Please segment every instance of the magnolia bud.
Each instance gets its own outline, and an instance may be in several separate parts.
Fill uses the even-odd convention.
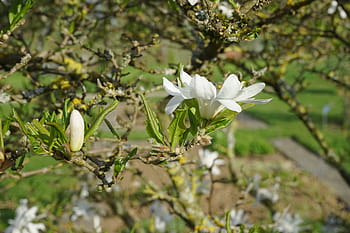
[[[80,113],[76,110],[74,109],[71,113],[70,117],[69,132],[69,136],[70,148],[72,152],[79,151],[81,148],[83,144],[84,140],[84,120]]]

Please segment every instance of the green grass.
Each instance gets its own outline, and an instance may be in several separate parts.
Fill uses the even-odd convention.
[[[40,174],[23,178],[16,180],[9,178],[0,180],[0,186],[1,194],[0,201],[3,203],[10,203],[13,205],[18,206],[19,200],[24,198],[28,199],[30,203],[34,203],[42,209],[45,209],[57,214],[62,213],[63,209],[64,203],[69,202],[70,193],[78,181],[74,177],[68,165],[57,169],[53,172],[49,172],[44,174]],[[27,157],[25,160],[25,165],[23,172],[32,171],[59,163],[50,157],[45,157],[32,155]],[[6,228],[7,224],[7,219],[13,218],[15,214],[15,208],[4,208],[0,210],[0,229]]]

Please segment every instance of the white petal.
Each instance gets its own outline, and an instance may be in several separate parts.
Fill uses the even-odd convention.
[[[341,6],[338,6],[338,10],[339,12],[340,18],[345,19],[347,18],[347,14]]]
[[[180,78],[182,83],[186,86],[190,86],[191,80],[192,80],[191,76],[182,69],[181,68],[180,74]]]
[[[198,3],[198,0],[188,0],[189,3],[191,3],[189,4],[193,6],[194,5]]]
[[[218,99],[219,102],[223,105],[230,110],[237,112],[241,112],[242,110],[241,106],[234,101],[235,100],[225,99]]]
[[[163,86],[166,91],[169,95],[176,96],[180,96],[181,94],[181,93],[178,87],[177,87],[172,83],[164,77],[163,78]]]
[[[198,101],[200,113],[200,116],[205,119],[211,119],[219,112],[224,108],[218,101],[214,100],[197,99]]]
[[[193,79],[193,82],[190,84],[193,85],[193,89],[195,98],[205,99],[207,100],[214,99],[216,96],[216,89],[214,85],[205,78],[201,76],[196,74]]]
[[[337,8],[338,4],[338,2],[336,1],[332,1],[329,8],[328,9],[327,13],[330,14],[334,14]]]
[[[247,87],[243,88],[235,99],[235,101],[241,102],[250,98],[256,95],[261,92],[264,88],[265,87],[265,83],[258,83]]]
[[[224,99],[232,99],[237,96],[242,87],[242,83],[239,81],[237,76],[233,74],[231,74],[225,81],[217,96],[217,98]]]
[[[262,104],[264,104],[272,100],[272,98],[266,99],[258,99],[250,98],[252,99],[247,99],[243,101],[240,102],[247,103]]]
[[[71,114],[70,118],[70,122],[69,126],[70,130],[70,147],[71,151],[75,152],[80,150],[84,142],[84,120],[80,113],[76,110],[74,109]]]
[[[216,159],[215,161],[215,165],[224,165],[226,163],[225,160],[221,159]]]
[[[212,174],[215,176],[217,176],[221,174],[221,173],[220,169],[216,166],[213,166],[212,169]]]
[[[174,96],[168,103],[165,108],[165,113],[167,114],[171,114],[181,103],[184,99],[182,96]]]
[[[46,228],[44,224],[42,223],[28,223],[26,227],[28,230],[28,232],[33,233],[39,233],[39,230],[44,230],[42,231],[46,230]]]
[[[36,206],[32,207],[25,213],[26,218],[30,221],[34,220],[36,216],[36,211],[37,213],[38,207]]]
[[[189,87],[185,87],[187,88],[180,88],[180,90],[181,94],[184,99],[190,99],[194,98],[192,89]]]

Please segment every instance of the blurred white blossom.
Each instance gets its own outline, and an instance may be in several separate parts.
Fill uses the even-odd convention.
[[[7,93],[3,92],[1,92],[0,95],[0,103],[7,103],[11,100],[9,95]]]
[[[277,202],[279,200],[279,196],[277,192],[277,191],[279,188],[279,184],[277,183],[271,188],[259,188],[257,191],[256,196],[256,200],[257,202],[261,202],[265,200],[268,200],[272,202],[273,203]]]
[[[200,148],[198,152],[201,164],[204,166],[209,169],[211,168],[211,171],[213,175],[220,175],[221,173],[220,169],[218,166],[225,164],[225,161],[221,159],[217,159],[219,155],[219,153],[215,151],[211,151],[204,149]]]
[[[33,223],[33,221],[35,221],[44,217],[46,215],[41,215],[37,216],[36,213],[38,211],[38,207],[36,206],[30,208],[29,209],[27,205],[28,201],[27,199],[22,199],[21,201],[20,199],[20,204],[18,207],[17,206],[15,219],[9,221],[10,226],[9,227],[5,229],[4,233],[38,233],[41,231],[45,231],[46,229],[45,225],[42,223]]]
[[[244,210],[240,209],[237,210],[233,209],[232,209],[230,213],[230,225],[233,226],[237,226],[245,224],[247,224],[247,219],[248,215],[247,214]]]
[[[86,221],[90,222],[92,225],[88,224],[87,228],[88,227],[93,227],[95,233],[102,233],[101,220],[99,215],[97,215],[96,211],[92,203],[90,203],[88,199],[87,199],[90,194],[88,188],[89,187],[87,183],[83,182],[82,184],[81,182],[81,190],[77,200],[74,201],[75,204],[72,209],[71,221],[75,222],[82,218]]]
[[[190,4],[190,5],[194,6],[193,5],[197,4],[199,0],[188,0],[188,1]]]
[[[306,228],[300,225],[303,223],[303,222],[299,215],[297,214],[291,215],[293,214],[287,213],[280,213],[278,212],[274,214],[273,219],[276,225],[275,224],[274,230],[275,232],[284,233],[297,233]]]
[[[276,183],[273,187],[265,188],[260,188],[260,186],[261,178],[259,174],[255,174],[254,176],[248,185],[247,190],[249,192],[255,193],[256,203],[260,203],[267,200],[272,202],[273,203],[277,202],[279,199],[278,191],[279,187],[279,183]]]
[[[81,184],[81,188],[78,200],[75,201],[75,204],[72,209],[73,210],[73,214],[71,216],[71,220],[74,221],[75,221],[82,217],[87,220],[88,218],[89,220],[94,213],[93,206],[88,202],[87,198],[89,195],[88,185],[86,182],[82,182]]]
[[[93,226],[96,233],[102,233],[101,220],[99,216],[98,215],[94,215],[93,218]]]
[[[340,18],[345,19],[347,18],[347,14],[344,9],[343,9],[341,5],[339,5],[338,1],[334,0],[333,0],[330,5],[327,11],[328,14],[333,15],[336,11],[337,10],[338,10],[340,17]]]
[[[233,15],[234,10],[232,8],[228,2],[220,2],[218,8],[219,11],[224,15],[229,18],[231,18]]]
[[[173,216],[170,213],[165,205],[160,202],[161,201],[155,200],[151,205],[150,209],[154,216],[154,225],[155,229],[159,232],[165,232],[166,230],[167,223],[171,220]]]
[[[235,227],[239,226],[244,225],[247,230],[247,225],[249,225],[248,221],[247,220],[248,215],[244,210],[240,209],[237,210],[233,209],[230,212],[230,225],[231,227]],[[219,233],[227,233],[227,230],[223,228],[221,229],[220,229]]]
[[[201,181],[198,181],[198,186],[196,190],[196,193],[199,194],[209,194],[210,192],[210,188],[211,180],[207,179],[205,179]]]

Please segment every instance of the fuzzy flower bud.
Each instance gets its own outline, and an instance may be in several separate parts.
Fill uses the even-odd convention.
[[[84,120],[80,113],[76,110],[75,109],[71,112],[70,119],[70,123],[68,127],[69,134],[69,138],[70,148],[72,152],[79,151],[81,148],[83,144],[84,140]]]

